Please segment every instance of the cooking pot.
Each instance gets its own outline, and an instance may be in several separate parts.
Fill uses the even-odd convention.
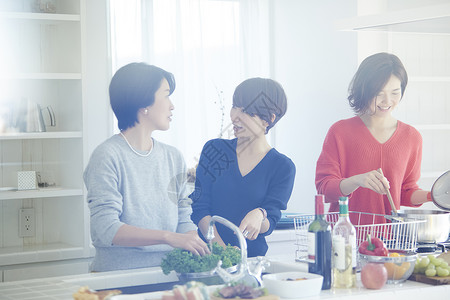
[[[449,238],[450,228],[450,171],[447,171],[438,178],[434,183],[431,190],[431,194],[433,203],[445,211],[437,210],[406,210],[398,211],[399,216],[403,217],[426,220],[426,222],[418,224],[418,242],[427,243],[440,243],[444,242]]]
[[[437,243],[444,242],[448,239],[450,230],[450,212],[437,210],[428,210],[413,209],[409,210],[399,210],[398,215],[405,218],[422,219],[426,220],[426,222],[418,224],[418,234],[417,241],[424,243]]]

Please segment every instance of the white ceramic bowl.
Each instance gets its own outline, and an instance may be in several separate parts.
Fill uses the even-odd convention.
[[[276,273],[263,275],[263,282],[269,293],[276,295],[282,298],[297,298],[308,297],[318,295],[321,291],[322,284],[323,280],[323,276],[310,273],[302,272],[285,272],[281,273]],[[296,280],[304,278],[307,278],[303,280]]]

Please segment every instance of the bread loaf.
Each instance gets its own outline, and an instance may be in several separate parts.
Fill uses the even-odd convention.
[[[74,300],[106,300],[115,295],[121,294],[121,291],[116,289],[114,290],[110,290],[94,291],[90,290],[87,286],[83,286],[85,287],[82,287],[75,293],[73,295]]]

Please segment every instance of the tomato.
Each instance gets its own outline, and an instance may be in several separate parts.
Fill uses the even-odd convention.
[[[361,269],[361,280],[364,287],[368,289],[381,289],[385,284],[387,280],[388,276],[386,268],[383,264],[373,263],[368,263]]]

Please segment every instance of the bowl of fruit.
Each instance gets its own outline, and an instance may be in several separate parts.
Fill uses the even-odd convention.
[[[416,264],[417,256],[416,252],[401,250],[388,250],[382,240],[378,238],[371,238],[369,234],[366,241],[360,244],[359,249],[361,268],[361,272],[363,285],[367,287],[364,281],[363,274],[366,268],[364,267],[368,264],[375,264],[382,265],[386,271],[385,276],[387,284],[397,284],[406,281],[411,275]],[[380,288],[384,285],[379,284]]]
[[[410,277],[414,270],[415,264],[416,266],[417,255],[415,252],[402,250],[389,250],[388,256],[376,256],[366,255],[360,254],[362,267],[368,263],[382,264],[385,268],[387,272],[387,284],[396,284],[401,283],[405,281]]]

